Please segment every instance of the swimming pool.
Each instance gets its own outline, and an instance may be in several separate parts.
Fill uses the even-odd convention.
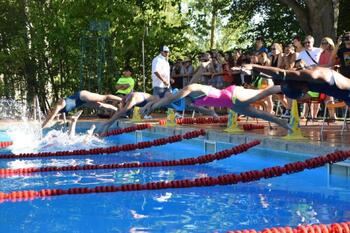
[[[261,229],[274,226],[295,226],[299,224],[328,223],[345,221],[350,219],[350,182],[347,176],[336,172],[330,174],[330,167],[322,167],[300,173],[242,184],[223,186],[160,190],[59,196],[20,202],[5,202],[0,205],[0,232],[208,232],[247,229]],[[0,178],[0,192],[9,192],[17,190],[81,187],[91,187],[103,185],[117,185],[133,183],[145,183],[153,181],[168,181],[221,175],[285,164],[294,161],[303,160],[311,156],[254,148],[246,152],[227,159],[210,163],[205,165],[170,167],[141,168],[110,170],[76,171],[41,173],[23,177]],[[138,161],[157,161],[193,157],[204,154],[202,140],[193,139],[163,146],[129,152],[123,152],[116,154],[66,157],[26,159],[22,161],[0,160],[0,168],[19,166],[45,166],[55,164],[63,165],[72,164],[99,164]],[[132,143],[136,140],[134,133],[108,137],[106,145]],[[153,133],[143,132],[143,141],[165,136]],[[233,147],[229,144],[219,142],[216,149],[221,150]]]

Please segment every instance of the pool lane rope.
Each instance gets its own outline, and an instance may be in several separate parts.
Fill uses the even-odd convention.
[[[308,225],[304,226],[302,225],[295,228],[287,227],[281,227],[267,228],[261,231],[257,231],[253,229],[249,230],[229,231],[227,232],[230,233],[350,233],[350,222],[343,222],[339,223],[335,223],[327,225],[323,224]]]
[[[305,160],[286,164],[282,167],[278,166],[271,167],[260,170],[254,170],[243,172],[236,174],[232,173],[215,177],[208,177],[198,178],[191,180],[188,179],[169,181],[151,182],[143,184],[129,184],[118,186],[97,186],[92,188],[84,187],[78,187],[66,189],[45,189],[38,191],[31,190],[15,191],[8,193],[0,192],[0,203],[6,201],[25,201],[37,198],[43,198],[52,196],[71,195],[97,193],[137,191],[149,190],[170,189],[179,188],[202,187],[221,185],[230,185],[240,183],[244,183],[259,180],[263,178],[267,179],[280,176],[287,173],[287,175],[300,172],[306,169],[311,169],[323,166],[328,163],[334,163],[345,160],[350,157],[350,151],[338,151],[325,155]]]
[[[258,124],[243,124],[243,130],[248,131],[254,130],[257,129],[264,129],[265,127],[264,125]]]
[[[221,123],[225,123],[225,125],[228,121],[228,117],[226,116],[222,116],[224,117],[207,117],[187,118],[180,118],[176,119],[176,124],[180,125],[205,124]],[[242,127],[244,131],[249,131],[257,129],[264,129],[265,127],[264,125],[260,124],[243,124]],[[162,125],[166,125],[166,119],[162,119],[164,120],[159,120],[159,124]],[[237,119],[238,121],[240,120],[238,119]]]
[[[134,131],[147,129],[152,127],[152,125],[150,124],[137,124],[139,125],[134,125],[126,128],[122,128],[113,130],[103,133],[99,134],[100,137],[105,137],[117,135],[125,133],[135,132]]]
[[[10,146],[14,143],[11,141],[3,141],[1,142],[0,143],[0,148],[5,148]]]
[[[118,146],[114,146],[105,148],[99,148],[87,149],[89,150],[84,149],[68,151],[45,152],[33,153],[22,153],[17,155],[11,154],[0,154],[0,159],[10,159],[33,158],[55,157],[62,156],[80,156],[93,155],[106,154],[117,153],[123,151],[132,151],[132,150],[148,148],[155,146],[159,146],[164,145],[169,143],[173,143],[181,141],[184,139],[189,140],[187,139],[192,139],[201,136],[203,136],[207,133],[202,129],[196,130],[188,132],[182,135],[175,135],[163,138],[156,139],[151,141],[147,141],[141,142],[134,144],[126,144]]]
[[[222,117],[206,117],[188,118],[180,118],[176,119],[176,124],[182,125],[193,124],[204,124],[221,123],[227,123],[228,119],[227,115]]]
[[[48,172],[69,171],[87,170],[108,169],[134,168],[149,167],[157,167],[180,166],[187,166],[192,165],[209,163],[215,160],[220,160],[225,159],[230,157],[244,152],[251,148],[260,144],[260,141],[256,140],[249,143],[239,145],[229,149],[218,152],[214,154],[208,154],[193,158],[189,158],[177,160],[172,160],[153,162],[136,162],[126,163],[108,164],[86,165],[63,166],[59,167],[55,166],[43,167],[35,167],[15,169],[0,169],[0,178],[4,178],[12,176],[24,175],[28,175],[34,173]]]

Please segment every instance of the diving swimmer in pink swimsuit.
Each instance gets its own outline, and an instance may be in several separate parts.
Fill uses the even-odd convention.
[[[235,87],[235,85],[231,85],[231,86],[221,90],[215,88],[211,88],[210,92],[207,95],[194,98],[194,105],[197,106],[206,106],[221,107],[232,108],[234,104],[233,101],[233,95]]]

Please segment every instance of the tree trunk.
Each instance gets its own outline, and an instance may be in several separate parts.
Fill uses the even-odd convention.
[[[336,32],[338,23],[339,9],[339,0],[305,0],[306,7],[303,6],[295,0],[278,0],[283,4],[287,5],[288,7],[292,8],[296,15],[296,17],[303,31],[307,34],[312,35],[315,39],[315,44],[318,45],[323,37],[327,36],[336,39]]]
[[[211,50],[215,48],[215,34],[216,26],[217,14],[217,10],[215,2],[215,0],[213,0],[212,3],[213,10],[212,11],[211,27],[210,42],[210,48]]]
[[[349,15],[350,9],[350,1],[348,0],[340,0],[339,9],[339,15],[338,26],[337,31],[338,29],[338,35],[340,35],[344,33],[345,31],[349,31],[350,29],[350,19]]]
[[[27,0],[22,0],[21,3],[21,9],[23,16],[23,20],[24,18],[23,24],[24,36],[27,47],[27,51],[25,52],[24,65],[24,76],[26,84],[27,103],[31,106],[33,99],[36,94],[37,83],[36,76],[36,63],[35,59],[31,56],[32,44],[31,31],[32,29],[30,21],[28,16],[29,14],[30,8],[29,8]]]

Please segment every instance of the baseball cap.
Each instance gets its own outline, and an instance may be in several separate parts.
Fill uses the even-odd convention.
[[[167,46],[163,45],[160,47],[160,52],[170,52],[170,50]]]

